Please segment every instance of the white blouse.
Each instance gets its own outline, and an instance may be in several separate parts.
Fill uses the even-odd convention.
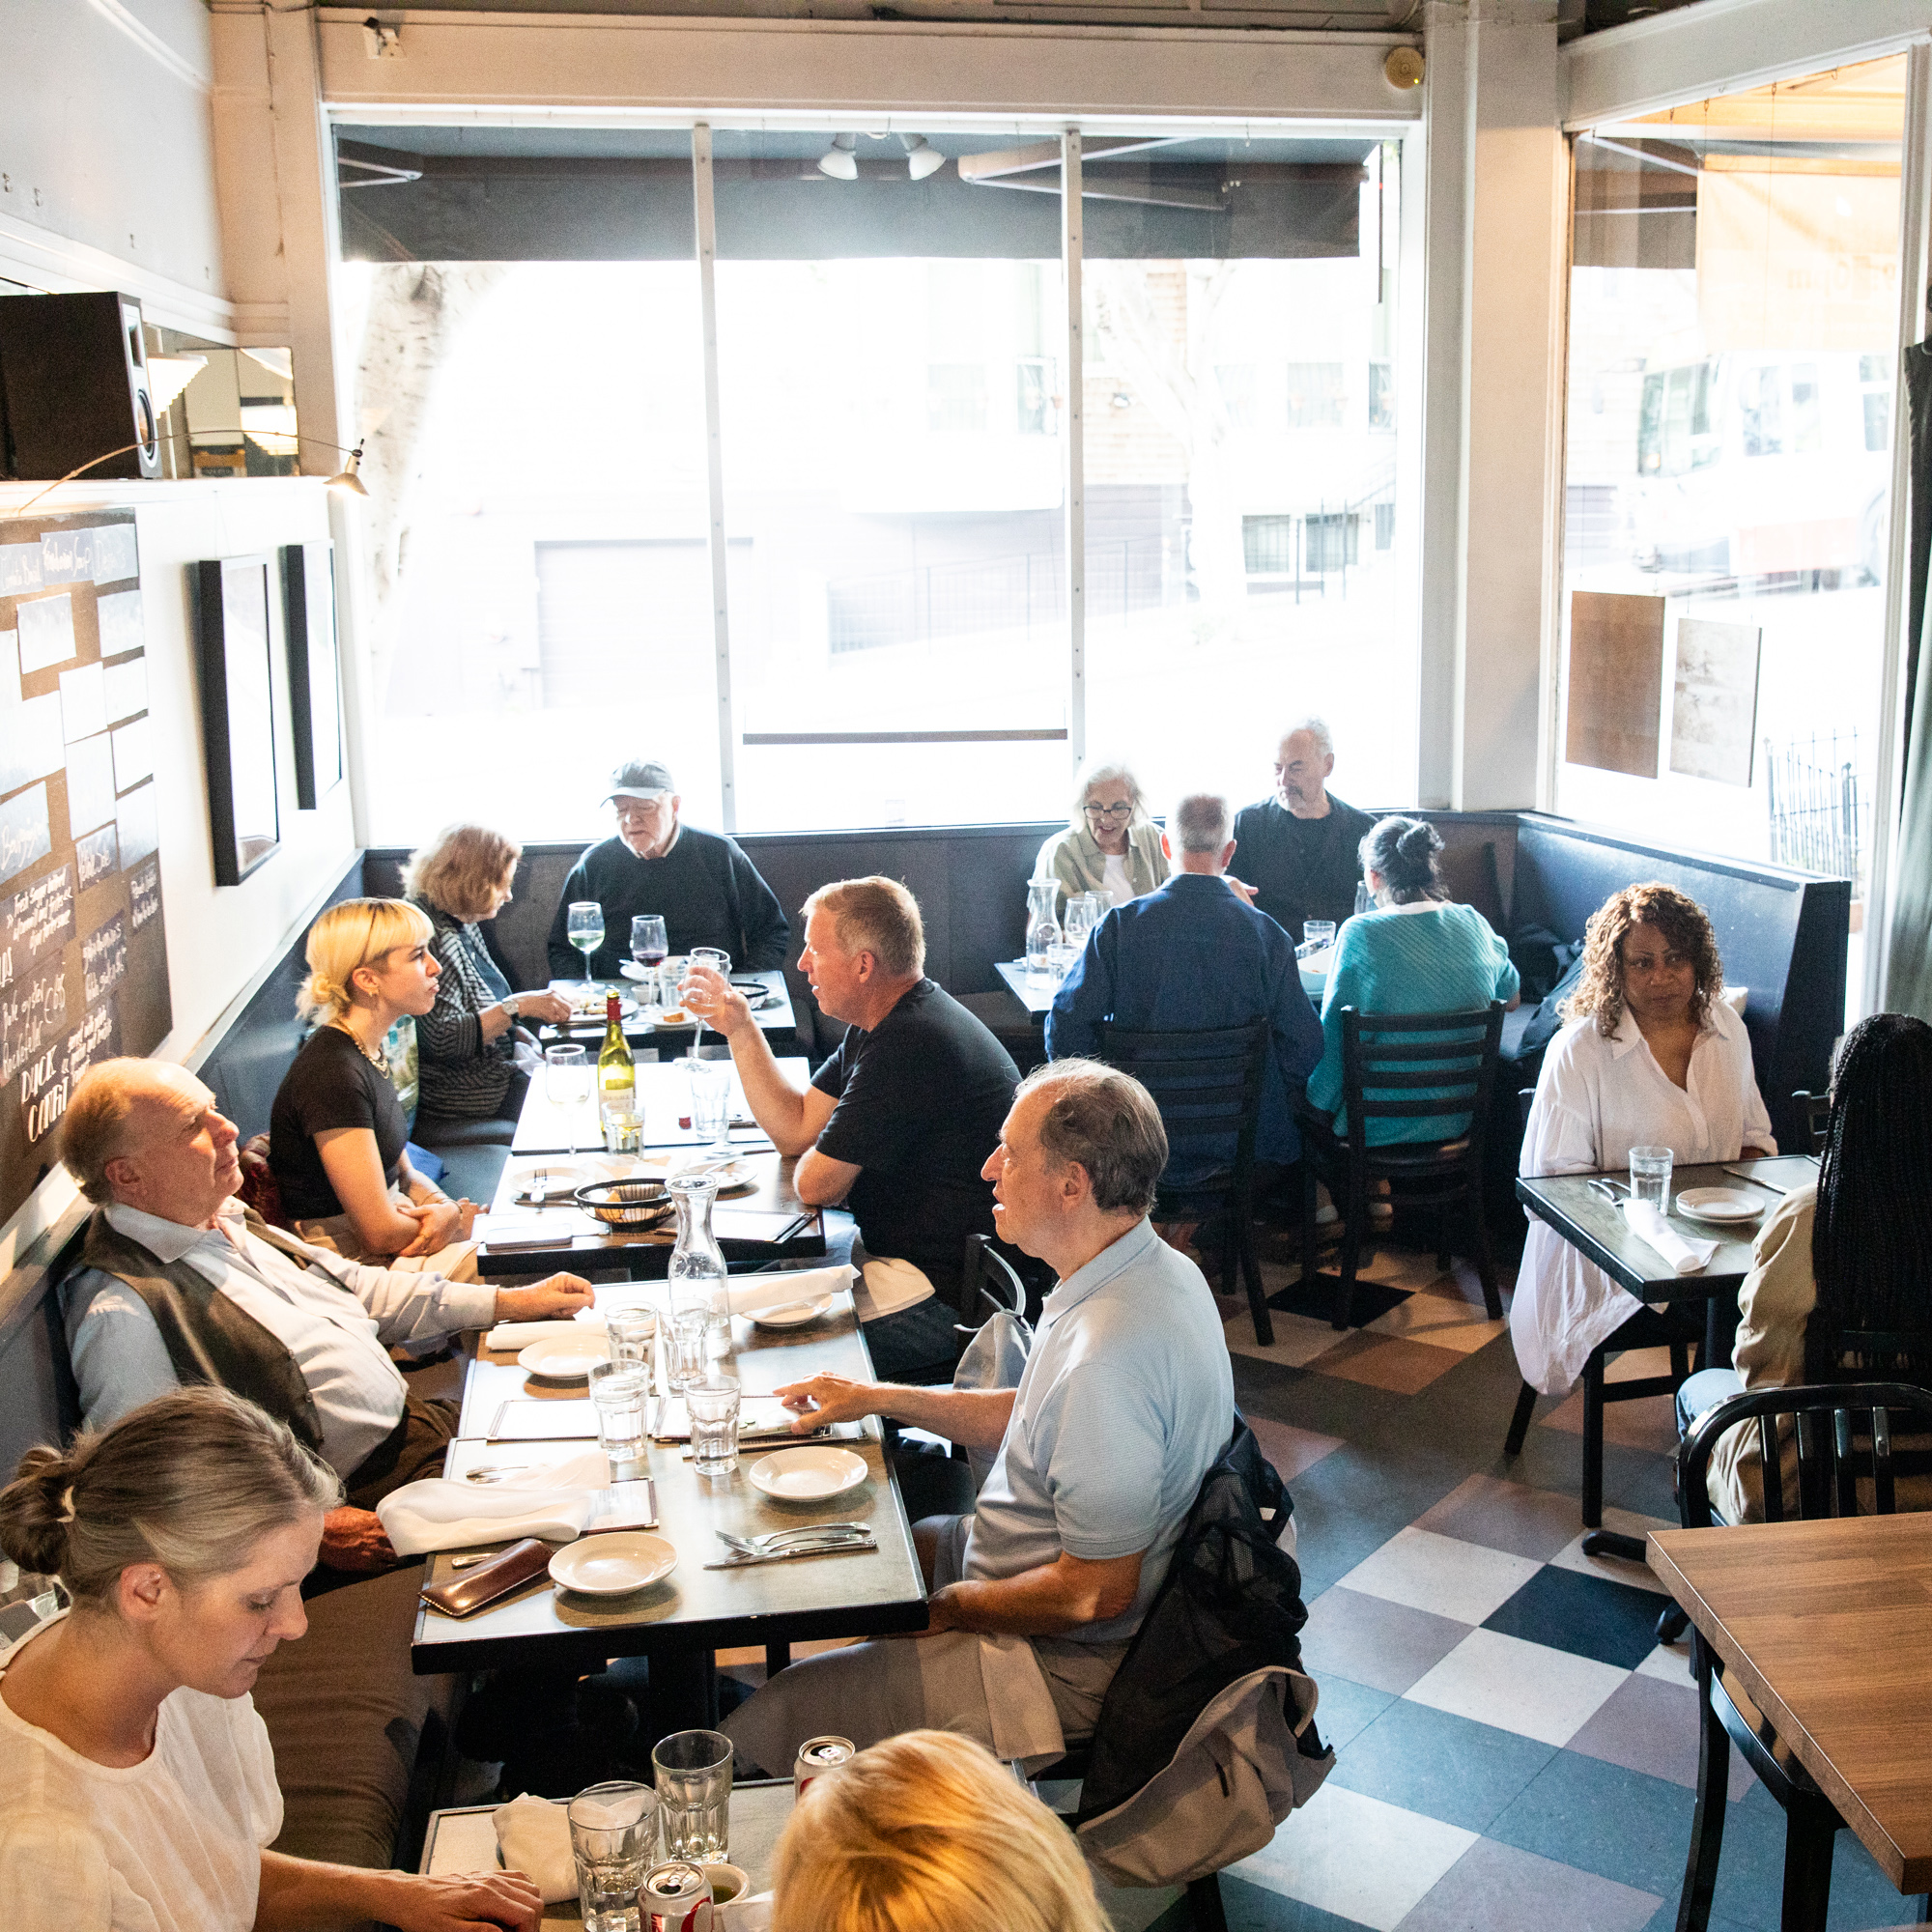
[[[1768,1114],[1755,1083],[1748,1038],[1743,1019],[1722,1002],[1714,1002],[1692,1051],[1685,1089],[1676,1087],[1661,1067],[1627,1010],[1612,1037],[1603,1037],[1593,1018],[1573,1021],[1550,1042],[1524,1134],[1520,1174],[1528,1177],[1622,1169],[1635,1145],[1668,1146],[1680,1164],[1735,1160],[1746,1144],[1776,1152]],[[1531,1217],[1511,1314],[1512,1338],[1523,1378],[1543,1393],[1560,1393],[1576,1382],[1590,1352],[1641,1305],[1541,1219]]]
[[[0,1695],[0,1889],[9,1932],[246,1932],[256,1918],[261,1854],[281,1830],[282,1806],[268,1733],[248,1695],[228,1700],[182,1687],[159,1706],[154,1749],[141,1764],[123,1768],[100,1765],[18,1717]],[[59,1619],[53,1619],[22,1642],[37,1641]]]

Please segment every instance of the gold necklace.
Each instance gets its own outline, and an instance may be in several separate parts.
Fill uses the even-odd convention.
[[[388,1064],[385,1054],[368,1048],[349,1026],[340,1019],[329,1023],[335,1028],[345,1034],[362,1056],[374,1066],[387,1073]]]

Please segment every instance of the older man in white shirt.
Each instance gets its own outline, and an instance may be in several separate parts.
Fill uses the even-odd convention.
[[[85,1237],[82,1267],[66,1284],[66,1326],[85,1421],[102,1427],[150,1398],[189,1382],[215,1382],[247,1396],[285,1422],[341,1475],[351,1502],[326,1519],[322,1561],[341,1570],[378,1569],[396,1560],[371,1506],[392,1487],[436,1470],[455,1424],[451,1405],[415,1398],[388,1351],[493,1322],[570,1314],[592,1299],[588,1284],[567,1273],[514,1291],[353,1263],[251,1218],[233,1192],[240,1180],[236,1127],[216,1110],[212,1092],[179,1065],[125,1058],[97,1065],[79,1082],[61,1125],[61,1153],[87,1198],[98,1204]]]

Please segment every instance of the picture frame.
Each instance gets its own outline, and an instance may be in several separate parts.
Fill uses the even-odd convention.
[[[269,581],[274,558],[264,554],[194,563],[191,572],[214,876],[217,886],[239,886],[273,855],[280,845],[278,778],[275,755],[272,659],[273,608]]]
[[[346,777],[332,542],[326,539],[281,546],[280,555],[297,801],[298,810],[313,810]]]

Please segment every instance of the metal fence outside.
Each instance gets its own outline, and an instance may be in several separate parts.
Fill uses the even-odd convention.
[[[1801,869],[1853,880],[1855,896],[1859,895],[1865,829],[1858,737],[1856,728],[1844,734],[1813,735],[1777,746],[1766,738],[1764,745],[1772,861]]]

